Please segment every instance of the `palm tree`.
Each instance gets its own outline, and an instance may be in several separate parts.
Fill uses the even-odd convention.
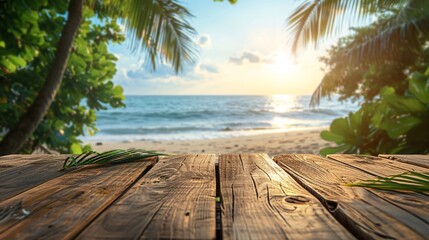
[[[195,32],[186,19],[192,16],[188,11],[175,0],[129,0],[125,1],[113,0],[100,1],[88,0],[87,5],[101,14],[113,15],[122,19],[126,28],[127,36],[131,38],[131,48],[133,52],[141,51],[147,54],[147,58],[154,69],[156,68],[156,63],[160,61],[171,63],[177,74],[184,66],[195,62],[196,51],[193,46],[193,39]],[[74,39],[79,29],[85,0],[70,0],[67,13],[68,17],[57,46],[57,51],[50,70],[45,81],[33,103],[21,117],[17,124],[5,135],[0,144],[0,155],[15,153],[19,151],[43,119],[51,105],[61,84],[71,51]]]
[[[383,15],[382,20],[377,24],[378,28],[374,28],[372,33],[367,34],[366,38],[358,44],[354,44],[354,47],[345,50],[343,54],[345,59],[351,64],[363,61],[380,61],[382,56],[387,52],[394,53],[398,46],[407,47],[409,51],[416,51],[420,46],[421,38],[429,39],[429,1],[425,0],[307,0],[302,3],[289,17],[287,21],[289,25],[288,29],[291,33],[292,46],[292,50],[295,56],[299,47],[311,44],[317,45],[318,42],[339,32],[342,28],[344,23],[368,22],[372,16]],[[320,98],[323,94],[323,79],[322,82],[313,94],[311,103],[314,105],[319,103]]]

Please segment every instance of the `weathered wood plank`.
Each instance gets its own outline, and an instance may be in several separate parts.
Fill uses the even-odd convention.
[[[87,166],[51,180],[47,182],[0,203],[0,209],[5,210],[13,206],[19,206],[15,209],[15,213],[3,218],[0,222],[0,239],[58,239],[71,238],[75,236],[91,221],[117,198],[149,168],[154,163],[151,161],[144,161],[124,164],[100,166]],[[24,211],[29,212],[28,216],[25,216]]]
[[[342,162],[351,166],[359,169],[373,175],[378,176],[385,176],[399,174],[409,171],[427,172],[428,170],[427,168],[396,161],[389,159],[379,157],[362,155],[340,154],[334,154],[332,155],[328,155],[328,158]]]
[[[410,155],[396,155],[380,154],[379,157],[385,158],[393,160],[410,164],[422,167],[429,168],[429,155],[420,155],[416,154]]]
[[[187,155],[161,159],[154,167],[119,199],[105,211],[79,235],[78,239],[98,239],[111,238],[134,239],[138,238],[149,239],[214,239],[216,233],[215,226],[216,222],[215,209],[216,184],[215,175],[215,155]]]
[[[10,169],[10,168],[22,166],[27,164],[39,161],[54,160],[58,160],[62,159],[65,160],[65,158],[70,155],[63,155],[41,154],[33,155],[27,154],[12,154],[14,155],[10,155],[0,156],[0,171],[2,171]]]
[[[13,163],[19,163],[15,167],[11,167],[5,170],[0,173],[0,201],[9,198],[38,185],[64,174],[64,171],[60,171],[63,163],[66,157],[64,156],[45,155],[41,156],[33,155],[33,158],[26,158],[16,159],[14,158],[4,159],[1,161],[7,161]],[[22,161],[27,161],[27,164],[19,165]]]
[[[410,193],[410,194],[344,186],[344,184],[358,180],[369,179],[374,178],[374,175],[362,171],[347,164],[334,160],[312,155],[282,155],[275,157],[275,161],[287,172],[291,174],[302,185],[320,199],[338,220],[359,238],[381,238],[404,239],[424,239],[429,236],[428,213],[428,201],[425,195]]]
[[[219,164],[222,206],[222,230],[224,239],[353,239],[353,236],[340,225],[323,206],[318,200],[298,184],[265,154],[231,154],[219,156]]]
[[[403,173],[409,171],[413,171],[428,172],[426,168],[396,161],[379,157],[358,155],[338,154],[333,155],[329,155],[329,158],[348,165],[365,172],[369,174],[366,179],[373,179],[377,177],[385,177]],[[406,210],[425,221],[427,223],[429,223],[429,195],[418,193],[411,193],[397,192],[393,194],[390,192],[378,191],[377,194],[396,205]]]

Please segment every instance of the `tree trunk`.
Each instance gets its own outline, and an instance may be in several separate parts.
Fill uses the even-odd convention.
[[[82,19],[83,3],[84,0],[71,0],[68,9],[68,18],[62,32],[61,37],[57,45],[57,51],[52,65],[45,82],[41,88],[38,95],[25,114],[23,114],[17,124],[6,135],[0,143],[0,156],[19,152],[23,146],[43,119],[50,107],[61,84],[65,70],[67,66],[74,39],[77,33]]]

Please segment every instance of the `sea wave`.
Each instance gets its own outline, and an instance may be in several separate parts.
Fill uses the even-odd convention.
[[[348,112],[348,110],[316,109],[299,109],[301,110],[296,110],[284,112],[279,112],[271,110],[249,110],[241,112],[237,112],[228,110],[213,110],[195,111],[173,112],[146,112],[130,111],[106,113],[99,115],[104,120],[115,120],[125,118],[129,120],[148,119],[167,119],[180,120],[184,119],[188,120],[197,119],[203,119],[217,117],[215,118],[248,117],[255,117],[259,116],[276,117],[295,117],[299,118],[302,117],[329,116],[341,116]]]
[[[186,139],[195,139],[248,134],[256,132],[273,131],[284,131],[301,128],[327,127],[334,118],[340,117],[357,108],[357,104],[347,102],[343,103],[336,101],[322,101],[321,106],[317,108],[311,108],[307,105],[311,96],[291,96],[284,98],[279,98],[275,96],[132,96],[125,99],[127,107],[122,109],[108,109],[97,114],[97,126],[100,130],[93,138],[87,137],[86,140],[98,138],[107,139]]]

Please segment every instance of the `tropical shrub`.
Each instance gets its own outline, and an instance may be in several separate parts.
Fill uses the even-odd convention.
[[[368,26],[357,28],[353,28],[353,33],[349,36],[340,38],[336,44],[328,49],[327,54],[319,59],[324,65],[325,74],[322,79],[320,84],[313,94],[311,101],[312,105],[317,105],[322,97],[328,97],[335,93],[339,95],[340,100],[350,99],[365,102],[370,101],[377,96],[383,87],[388,86],[394,87],[397,93],[402,94],[407,90],[408,85],[406,80],[412,72],[421,71],[425,71],[429,63],[429,47],[425,44],[429,38],[422,35],[414,45],[412,52],[408,47],[403,45],[398,45],[394,51],[388,51],[376,56],[368,56],[365,51],[362,54],[363,61],[350,61],[349,51],[365,44],[368,38],[372,38],[376,30],[382,28],[382,19]]]
[[[329,131],[323,131],[320,136],[325,140],[334,142],[339,146],[322,149],[320,154],[325,155],[339,152],[367,154],[390,153],[429,153],[429,68],[424,73],[418,72],[412,73],[408,80],[408,89],[402,94],[397,94],[394,87],[384,87],[380,92],[377,98],[364,104],[356,113],[350,113],[347,117],[335,119],[331,124]]]
[[[92,134],[97,131],[95,125],[96,111],[108,107],[122,107],[124,98],[122,87],[113,84],[111,80],[116,72],[115,65],[117,58],[112,54],[108,52],[107,44],[123,42],[124,38],[115,19],[102,18],[96,19],[93,12],[86,7],[84,14],[84,18],[75,41],[61,87],[48,113],[24,147],[23,152],[29,153],[42,146],[62,152],[77,153],[88,150],[90,146],[82,146],[78,136],[86,134]],[[67,9],[67,2],[59,1],[46,1],[31,1],[28,5],[18,6],[10,13],[1,11],[0,16],[10,18],[0,23],[3,32],[0,38],[0,69],[0,126],[0,136],[14,126],[14,125],[32,102],[45,79],[55,54],[57,41],[66,21],[64,14]],[[10,64],[11,55],[20,59]],[[25,18],[29,14],[35,18]],[[3,53],[9,54],[7,58]]]
[[[58,43],[54,57],[45,79],[32,103],[13,126],[9,126],[0,133],[0,155],[12,154],[22,151],[26,143],[31,141],[31,137],[42,122],[47,116],[61,86],[66,73],[73,48],[76,44],[77,34],[82,34],[81,27],[82,19],[91,18],[82,12],[92,10],[96,12],[96,16],[101,22],[113,19],[120,18],[127,36],[130,37],[130,47],[133,52],[146,52],[147,62],[155,71],[156,63],[165,62],[171,65],[176,73],[183,70],[185,65],[193,65],[196,60],[196,50],[194,42],[196,32],[187,19],[192,17],[191,13],[176,0],[166,1],[162,0],[146,1],[137,0],[123,1],[116,0],[110,1],[97,1],[71,0],[67,2],[67,10],[63,9],[62,12],[52,12],[46,16],[61,19],[67,18],[61,32],[52,35],[48,34],[50,43]],[[25,12],[32,11],[37,17],[32,24],[47,11],[51,10],[50,6],[62,6],[65,2],[58,0],[44,0],[37,2],[41,4],[32,4],[24,0],[4,0],[0,8],[0,18],[5,19],[3,23],[7,33],[9,28],[13,29],[14,19],[23,17]],[[24,67],[25,61],[17,61],[10,53],[5,61],[0,61],[0,64],[9,64],[0,68],[4,71],[1,75],[10,73],[7,68],[12,67],[15,71],[17,66]],[[13,45],[13,41],[18,42],[18,48],[21,48],[21,38],[12,35],[12,44],[7,43],[0,37],[1,47]],[[17,29],[24,34],[33,31],[39,30],[25,23]],[[115,95],[122,90],[116,86],[113,91]],[[95,36],[94,42],[98,44],[99,36]],[[107,89],[113,88],[113,84],[108,83]],[[73,149],[80,151],[75,143]],[[80,67],[86,67],[79,60]],[[35,51],[34,57],[38,55],[39,51]],[[113,33],[114,38],[120,34]],[[111,35],[110,30],[105,35]],[[8,14],[9,10],[15,14]],[[17,63],[10,64],[11,60]]]
[[[40,53],[39,49],[45,44],[46,36],[47,32],[40,28],[40,21],[43,13],[55,11],[58,14],[64,14],[67,7],[67,2],[63,1],[53,1],[51,6],[47,9],[48,0],[30,1],[17,0],[14,2],[9,0],[1,2],[0,7],[0,78],[7,74],[15,72],[19,68],[25,67],[27,63],[33,60]]]

